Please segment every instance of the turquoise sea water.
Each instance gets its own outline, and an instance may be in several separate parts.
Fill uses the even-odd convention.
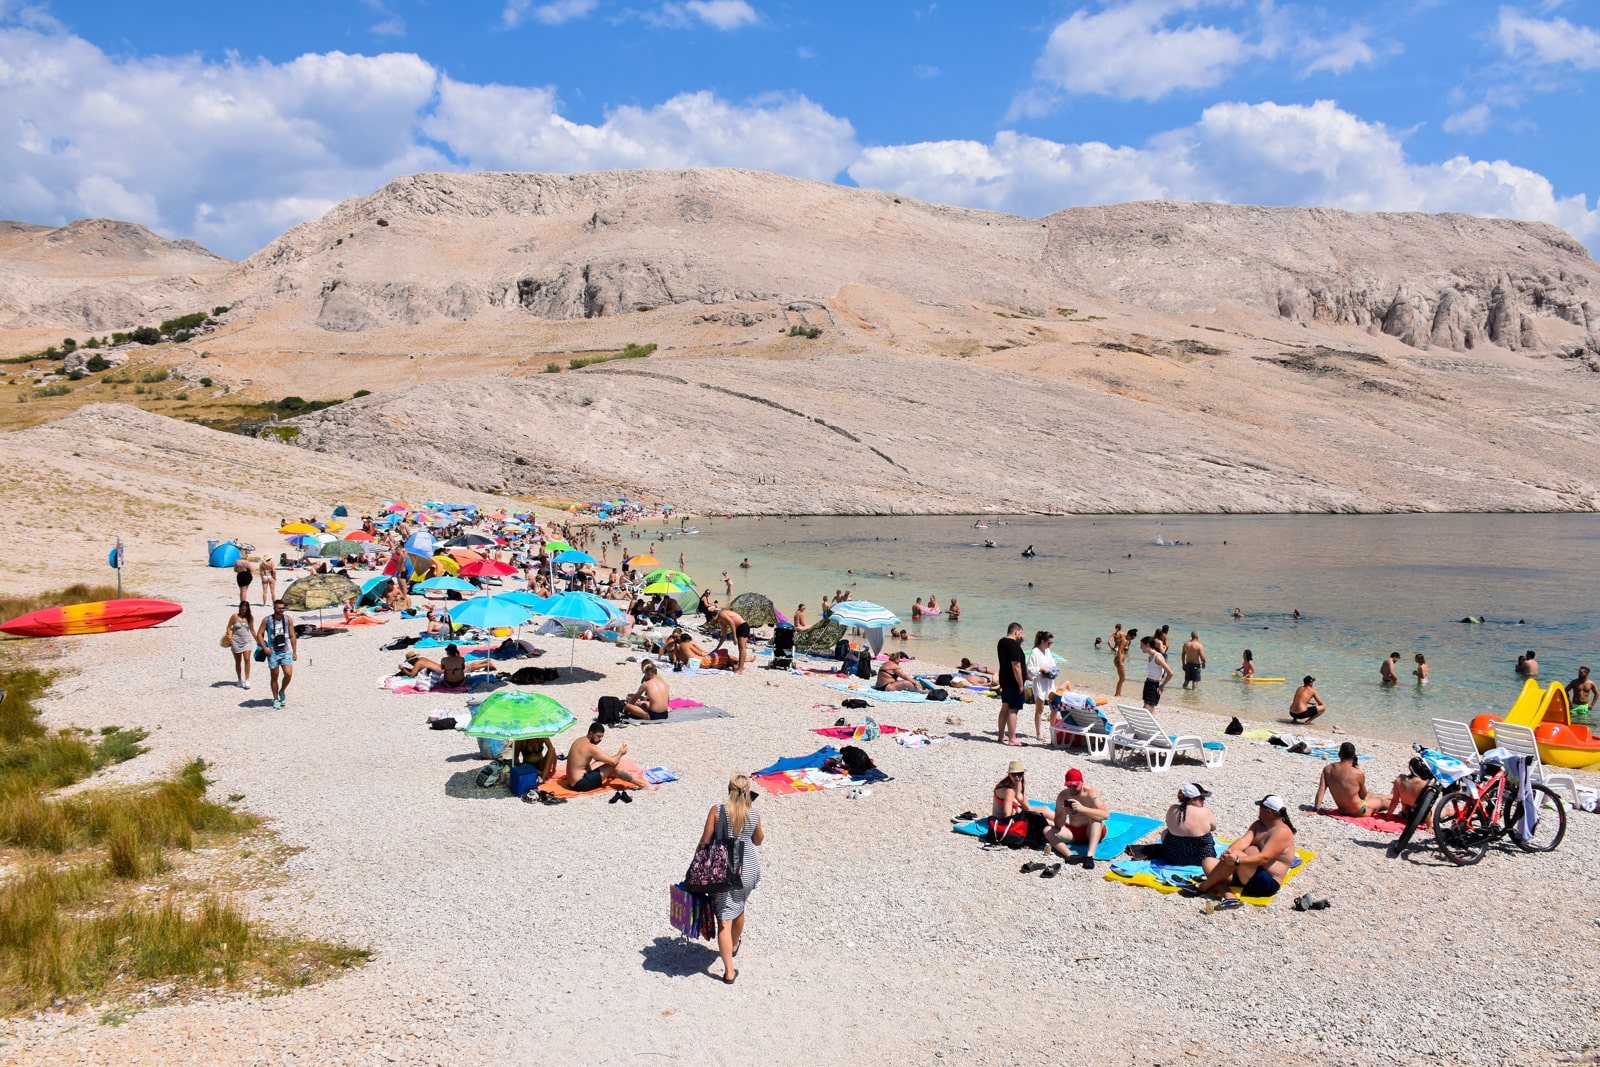
[[[1354,732],[1401,739],[1431,738],[1428,719],[1506,711],[1522,684],[1512,669],[1519,652],[1537,650],[1543,681],[1572,679],[1581,663],[1600,667],[1600,619],[1593,571],[1600,556],[1600,515],[1468,515],[1320,516],[1020,517],[977,531],[972,517],[819,517],[692,520],[700,535],[657,539],[657,555],[672,565],[683,551],[688,573],[720,594],[724,569],[733,576],[735,590],[769,594],[787,614],[803,601],[815,622],[822,595],[848,586],[854,596],[891,607],[918,639],[903,645],[921,658],[953,663],[961,655],[993,664],[996,641],[1009,621],[1052,631],[1068,677],[1081,688],[1109,693],[1116,680],[1109,653],[1092,651],[1093,638],[1108,636],[1115,621],[1144,633],[1170,624],[1174,670],[1179,646],[1192,629],[1199,631],[1210,665],[1198,694],[1169,686],[1165,702],[1260,719],[1281,718],[1300,676],[1312,674],[1331,711],[1324,719]],[[912,601],[933,594],[942,604],[959,597],[963,618],[910,621]],[[1284,685],[1244,685],[1230,678],[1244,648],[1253,650],[1258,676],[1290,678]],[[1380,687],[1377,664],[1392,651],[1401,652],[1400,686]],[[1145,660],[1133,653],[1124,697],[1137,698]],[[1433,682],[1422,689],[1410,677],[1418,651],[1426,655]],[[1482,626],[1456,622],[1467,615],[1488,617]],[[1032,560],[1019,555],[1031,543],[1038,553]]]

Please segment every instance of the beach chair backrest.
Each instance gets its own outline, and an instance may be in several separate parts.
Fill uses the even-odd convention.
[[[1477,762],[1479,755],[1475,740],[1468,725],[1458,721],[1442,719],[1432,719],[1439,752],[1467,762]]]
[[[1067,710],[1068,716],[1073,725],[1085,730],[1102,731],[1109,729],[1101,715],[1096,708],[1069,706]]]
[[[1145,740],[1157,737],[1165,737],[1166,733],[1152,714],[1142,706],[1119,704],[1118,706],[1132,732],[1139,738]]]
[[[1532,781],[1539,781],[1543,774],[1535,735],[1531,728],[1497,721],[1494,725],[1495,744],[1513,753],[1528,757]]]

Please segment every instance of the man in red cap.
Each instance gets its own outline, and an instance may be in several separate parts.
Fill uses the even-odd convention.
[[[1064,787],[1056,797],[1054,821],[1044,834],[1048,848],[1068,862],[1075,861],[1069,845],[1082,845],[1087,849],[1082,861],[1085,870],[1093,870],[1095,865],[1094,851],[1105,836],[1109,810],[1094,787],[1085,784],[1082,772],[1075,767],[1066,771]]]

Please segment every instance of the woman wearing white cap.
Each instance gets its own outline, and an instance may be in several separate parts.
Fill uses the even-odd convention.
[[[1253,897],[1271,897],[1277,893],[1295,857],[1295,830],[1289,816],[1286,802],[1279,795],[1269,795],[1258,801],[1258,816],[1249,829],[1232,843],[1220,858],[1203,861],[1205,877],[1180,891],[1185,897],[1220,893],[1219,910],[1237,909],[1243,905],[1234,890]]]
[[[1203,866],[1204,861],[1215,857],[1216,849],[1213,835],[1217,825],[1214,815],[1204,802],[1212,794],[1199,784],[1190,782],[1180,787],[1177,802],[1170,807],[1166,815],[1166,828],[1160,843],[1130,846],[1128,852],[1135,859],[1152,860],[1175,866]]]

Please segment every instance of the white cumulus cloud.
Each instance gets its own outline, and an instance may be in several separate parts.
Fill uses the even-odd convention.
[[[1451,114],[1445,119],[1442,125],[1444,132],[1474,134],[1480,133],[1488,128],[1492,115],[1491,108],[1485,103],[1480,103]]]
[[[1480,161],[1461,156],[1437,164],[1409,161],[1401,138],[1383,125],[1366,122],[1325,100],[1308,105],[1223,103],[1207,108],[1196,123],[1160,134],[1139,147],[1096,143],[1066,144],[1004,131],[991,142],[953,141],[867,148],[847,172],[860,184],[933,200],[1038,215],[1069,206],[1151,198],[1333,207],[1361,211],[1451,211],[1554,222],[1591,245],[1600,241],[1600,213],[1581,195],[1559,197],[1546,177],[1504,161]]]
[[[1131,0],[1090,15],[1081,9],[1054,28],[1036,65],[1036,77],[1073,93],[1100,94],[1126,99],[1155,100],[1175,90],[1215,86],[1250,55],[1246,41],[1232,30],[1189,22],[1169,26],[1174,16],[1197,5],[1193,0]]]
[[[1552,65],[1569,64],[1583,70],[1600,69],[1600,33],[1593,28],[1575,25],[1565,18],[1539,19],[1528,16],[1513,8],[1501,8],[1497,29],[1497,37],[1504,51],[1511,57]]]
[[[705,23],[721,30],[731,30],[758,22],[760,17],[746,0],[689,0],[684,6],[692,14]]]

